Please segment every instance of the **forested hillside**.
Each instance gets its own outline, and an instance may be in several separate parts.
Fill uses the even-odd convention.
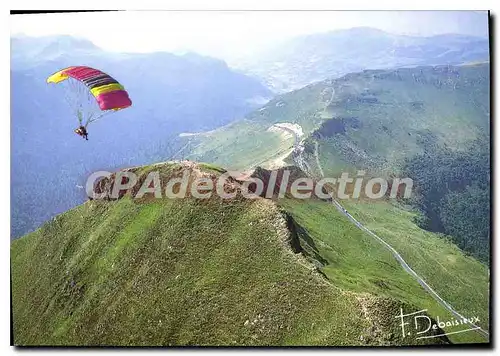
[[[414,179],[417,191],[413,202],[422,211],[423,215],[418,221],[420,226],[429,230],[444,233],[450,236],[459,247],[477,257],[482,261],[489,262],[490,254],[490,207],[491,203],[490,178],[490,159],[489,140],[485,137],[472,142],[464,151],[454,151],[444,148],[431,147],[423,153],[409,160],[404,172]]]

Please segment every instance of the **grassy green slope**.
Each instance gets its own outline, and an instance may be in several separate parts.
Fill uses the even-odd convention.
[[[334,284],[344,289],[359,292],[368,291],[376,295],[393,297],[428,310],[429,315],[439,320],[454,320],[453,316],[433,299],[399,264],[386,247],[359,229],[327,202],[283,200],[279,203],[293,215],[296,219],[309,233],[322,257],[329,263],[321,269]],[[488,327],[487,282],[484,265],[471,258],[465,257],[461,251],[453,245],[445,242],[433,234],[427,233],[410,223],[403,212],[393,209],[392,214],[399,212],[400,216],[391,221],[385,221],[379,225],[379,229],[374,229],[400,252],[413,269],[424,277],[429,284],[458,310],[468,317],[479,316],[481,326]],[[452,342],[486,342],[483,337],[472,331],[448,336]],[[359,207],[353,211],[373,212],[369,206],[362,204],[348,205],[348,209]],[[411,231],[416,238],[413,243],[403,240]],[[447,328],[446,332],[464,330],[463,325],[455,328]]]
[[[259,203],[224,205],[168,201],[137,206],[127,198],[118,202],[104,205],[97,202],[88,203],[61,216],[54,222],[40,230],[13,243],[12,252],[15,343],[29,345],[52,344],[81,345],[103,344],[122,345],[210,344],[328,344],[358,343],[356,332],[364,323],[354,301],[341,295],[339,291],[322,283],[305,268],[298,264],[292,254],[286,252],[278,238],[273,221],[256,222],[270,217]]]
[[[488,330],[489,300],[489,272],[487,266],[472,257],[466,255],[455,245],[440,235],[423,230],[414,223],[415,212],[404,210],[402,207],[382,201],[361,202],[351,201],[344,201],[343,204],[351,214],[368,228],[394,247],[412,267],[442,297],[464,316],[478,316],[480,320],[477,324]]]
[[[15,345],[314,345],[419,344],[441,342],[437,339],[419,340],[401,337],[397,320],[385,316],[397,314],[402,303],[398,299],[372,296],[369,289],[357,288],[362,294],[345,291],[327,281],[299,254],[294,254],[288,245],[289,231],[283,216],[273,202],[261,199],[222,201],[218,199],[200,200],[191,199],[169,200],[146,199],[139,202],[126,196],[116,201],[90,201],[59,216],[36,231],[11,243],[11,261],[14,340]],[[404,310],[417,310],[417,305],[403,304]],[[200,166],[212,174],[219,171],[211,166]],[[154,167],[142,167],[135,170],[145,173]],[[175,169],[166,164],[166,173]]]
[[[299,124],[307,136],[324,120],[321,116],[324,107],[331,97],[331,93],[328,89],[329,81],[317,84],[309,86],[297,91],[276,97],[262,108],[248,115],[246,119],[223,127],[203,135],[184,138],[189,145],[182,155],[186,158],[194,160],[212,162],[219,164],[229,169],[246,169],[258,166],[279,156],[293,147],[294,138],[283,140],[279,134],[267,131],[273,124],[284,122]]]
[[[261,123],[244,120],[214,131],[200,138],[196,137],[188,138],[191,148],[188,157],[190,159],[196,160],[201,157],[205,158],[204,161],[213,162],[228,168],[230,170],[244,169],[260,165],[271,158],[281,155],[293,146],[293,139],[283,141],[277,133],[267,131],[269,125],[265,125]],[[227,151],[232,151],[234,155],[228,155]]]

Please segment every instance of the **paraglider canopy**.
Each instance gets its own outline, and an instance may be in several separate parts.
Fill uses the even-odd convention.
[[[99,70],[84,66],[76,66],[63,69],[55,73],[47,78],[47,83],[60,83],[65,86],[64,91],[65,97],[69,104],[75,112],[75,114],[80,124],[86,127],[90,123],[95,121],[108,113],[120,110],[131,106],[132,103],[127,92],[119,82],[107,74]]]

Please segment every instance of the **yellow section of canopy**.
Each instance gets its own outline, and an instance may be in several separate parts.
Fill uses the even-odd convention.
[[[91,88],[91,93],[96,97],[99,95],[114,91],[120,90],[124,90],[124,88],[121,84],[117,83],[111,83],[113,84],[109,84],[93,88],[92,90]]]
[[[47,83],[58,83],[65,80],[69,77],[66,73],[65,75],[65,71],[74,67],[69,67],[55,73],[47,78]]]

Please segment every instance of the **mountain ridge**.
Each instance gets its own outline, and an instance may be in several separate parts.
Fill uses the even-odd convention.
[[[178,155],[188,159],[208,161],[233,169],[247,170],[260,165],[266,168],[290,164],[298,157],[301,168],[316,176],[339,177],[341,173],[348,173],[352,180],[361,172],[367,177],[382,177],[389,181],[394,177],[413,179],[412,205],[423,215],[418,218],[419,225],[429,231],[447,234],[462,248],[484,262],[489,261],[489,218],[482,213],[488,206],[490,140],[489,63],[459,66],[429,66],[382,70],[367,70],[311,85],[299,90],[280,95],[261,108],[247,115],[244,120],[201,135],[180,137],[185,143],[185,149]],[[298,126],[301,136],[284,135],[273,129],[276,125]],[[467,209],[455,209],[453,204],[465,198]],[[479,217],[468,223],[467,215]]]
[[[401,306],[407,310],[418,310],[410,301],[400,301],[385,295],[339,289],[321,274],[301,251],[293,250],[293,245],[302,245],[306,239],[318,242],[315,237],[294,234],[290,227],[307,232],[293,214],[286,217],[274,203],[265,199],[236,199],[222,204],[218,199],[196,200],[149,199],[132,201],[126,192],[116,201],[90,201],[54,219],[36,232],[12,242],[13,300],[15,340],[16,345],[187,345],[384,345],[449,343],[446,338],[416,340],[412,337],[402,337],[399,323],[394,317]],[[184,170],[206,177],[216,178],[220,173],[217,167],[189,162],[170,163],[131,169],[142,176],[159,169],[162,180],[182,175]],[[421,298],[419,286],[401,276]],[[217,231],[210,239],[205,233]],[[441,310],[435,306],[432,315]]]

